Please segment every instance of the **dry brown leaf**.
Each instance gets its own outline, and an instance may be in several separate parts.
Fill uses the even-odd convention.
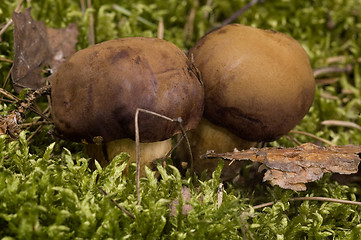
[[[22,122],[22,119],[19,113],[15,111],[12,111],[11,113],[5,116],[0,116],[0,135],[7,134],[11,137],[16,138],[18,134],[19,134],[21,130],[18,125],[18,124]]]
[[[322,177],[324,173],[329,173],[351,174],[357,172],[360,160],[361,146],[349,145],[344,146],[322,147],[310,143],[306,143],[294,148],[253,148],[246,150],[218,154],[211,152],[201,156],[207,158],[222,158],[230,161],[239,160],[248,160],[263,163],[263,167],[267,170],[263,179],[265,181],[270,181],[271,185],[278,185],[283,188],[290,189],[297,191],[306,190],[306,183],[318,180]]]
[[[14,60],[14,65],[12,71],[12,76],[14,88],[16,92],[20,92],[23,88],[29,88],[35,90],[43,86],[46,79],[41,74],[44,67],[50,66],[52,72],[55,72],[58,67],[64,60],[75,52],[75,45],[77,42],[78,31],[75,24],[70,24],[67,28],[57,29],[47,28],[43,22],[34,20],[31,15],[31,11],[29,7],[22,13],[14,12],[12,18],[14,25],[14,49],[15,53]]]

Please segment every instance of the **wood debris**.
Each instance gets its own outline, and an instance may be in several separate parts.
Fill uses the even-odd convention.
[[[273,147],[261,148],[253,148],[246,150],[217,154],[219,153],[209,152],[201,157],[204,158],[222,158],[229,161],[231,165],[233,161],[248,160],[263,163],[261,167],[265,168],[266,170],[263,180],[268,181],[273,185],[278,185],[283,188],[298,191],[306,190],[306,183],[315,181],[320,179],[324,173],[330,173],[351,174],[357,172],[361,154],[361,146],[351,145],[342,146],[322,147],[310,143],[306,143],[294,148],[285,148]]]

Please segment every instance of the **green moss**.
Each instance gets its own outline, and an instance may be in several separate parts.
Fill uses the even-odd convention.
[[[49,135],[52,125],[43,128],[29,143],[26,139],[36,128],[21,133],[18,140],[12,141],[4,135],[0,136],[0,238],[8,239],[165,239],[359,239],[361,235],[360,207],[336,203],[312,201],[287,201],[291,197],[314,196],[360,201],[360,185],[342,185],[335,182],[328,175],[318,182],[309,184],[307,191],[298,193],[270,186],[252,177],[249,164],[242,170],[245,184],[240,188],[229,183],[223,193],[223,204],[217,209],[220,165],[210,180],[194,179],[180,175],[178,170],[170,166],[165,169],[159,166],[160,179],[156,178],[153,172],[147,170],[147,177],[141,180],[141,191],[142,203],[138,207],[135,184],[135,166],[131,165],[127,177],[122,174],[129,157],[125,154],[118,155],[107,168],[102,169],[99,165],[93,173],[88,167],[89,160],[80,145],[56,139]],[[350,144],[361,144],[361,135],[359,130],[351,128],[321,125],[322,121],[330,119],[348,121],[361,124],[361,97],[360,56],[361,0],[300,1],[278,0],[255,4],[234,21],[261,28],[272,29],[289,34],[300,42],[307,52],[314,68],[330,65],[341,66],[352,65],[352,72],[326,76],[337,78],[334,83],[317,86],[315,101],[308,114],[295,129],[311,133],[339,145]],[[80,32],[77,48],[81,49],[89,46],[88,37],[90,13],[94,18],[95,41],[99,42],[120,37],[143,36],[156,37],[159,21],[164,22],[164,37],[186,51],[202,36],[250,1],[246,0],[181,1],[173,0],[102,1],[92,0],[92,8],[82,11],[80,1],[70,0],[24,1],[25,7],[31,7],[34,18],[45,22],[47,26],[58,28],[76,22]],[[14,55],[12,26],[1,35],[0,57],[12,60]],[[8,22],[17,3],[9,0],[1,0],[0,5],[0,24]],[[0,61],[0,86],[4,85],[12,63]],[[5,115],[14,109],[14,104],[2,102],[0,106],[0,115]],[[284,137],[270,145],[294,146],[291,141]],[[183,186],[190,190],[191,197],[188,202],[181,200]],[[135,219],[128,216],[112,203],[111,198],[134,215]],[[301,135],[293,135],[299,142],[316,142],[315,139]],[[328,65],[327,58],[343,55],[343,60]],[[181,214],[184,204],[190,204],[193,209],[186,215]],[[175,208],[175,214],[171,216],[171,206],[174,199],[178,199],[179,203]],[[38,117],[34,114],[26,114],[26,122],[32,122]],[[262,208],[252,207],[267,202],[276,202],[271,206]],[[45,98],[40,100],[39,105],[43,110],[48,104]],[[5,86],[6,90],[13,92],[9,80]],[[106,197],[99,191],[99,187],[108,192]],[[188,17],[193,8],[194,20]]]

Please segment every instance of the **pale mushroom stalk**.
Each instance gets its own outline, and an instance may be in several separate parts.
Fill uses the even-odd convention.
[[[200,159],[209,151],[213,151],[217,153],[231,152],[237,149],[238,150],[247,149],[256,146],[257,142],[246,141],[237,136],[225,128],[215,125],[203,117],[197,128],[188,132],[187,134],[190,141],[190,145],[192,150],[194,161],[193,169],[199,175],[206,169],[209,177],[216,168],[219,162],[210,158]],[[188,151],[186,151],[186,147],[183,143],[179,149],[176,149],[176,155],[178,160],[183,162],[188,163],[189,155]],[[231,178],[237,174],[237,167],[236,169],[237,162],[231,166],[225,165],[223,169],[223,176]]]

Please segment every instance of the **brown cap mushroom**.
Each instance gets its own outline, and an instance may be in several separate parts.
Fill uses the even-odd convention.
[[[141,108],[161,114],[171,118],[182,117],[184,129],[188,130],[195,128],[200,120],[203,110],[203,87],[197,76],[193,66],[184,53],[173,44],[164,40],[152,38],[139,37],[135,38],[126,38],[107,41],[79,51],[66,61],[56,73],[52,82],[52,112],[56,130],[66,138],[78,141],[84,139],[88,142],[92,142],[94,138],[100,136],[105,143],[122,138],[135,139],[135,125],[134,121],[136,109]],[[178,124],[144,113],[139,113],[139,120],[140,142],[153,142],[165,140],[180,132]]]
[[[205,88],[205,117],[214,124],[225,127],[241,138],[251,141],[272,141],[279,138],[293,128],[304,116],[308,111],[313,102],[315,91],[315,82],[307,54],[299,43],[288,35],[273,31],[259,29],[238,24],[231,24],[218,29],[202,37],[189,52],[189,56],[193,56],[195,65],[201,73]]]
[[[276,140],[294,127],[304,116],[308,111],[313,102],[315,91],[315,81],[307,54],[299,43],[288,35],[273,31],[259,29],[238,24],[232,24],[217,29],[202,37],[189,52],[189,57],[193,60],[195,65],[201,73],[205,91],[205,107],[204,118],[206,118],[190,136],[193,147],[195,158],[194,168],[198,173],[206,169],[212,170],[216,167],[217,161],[198,158],[208,150],[214,150],[218,152],[229,152],[236,148],[240,150],[254,146],[256,142]],[[225,166],[224,170],[229,171],[234,165],[229,167]],[[217,137],[210,138],[210,133]]]

